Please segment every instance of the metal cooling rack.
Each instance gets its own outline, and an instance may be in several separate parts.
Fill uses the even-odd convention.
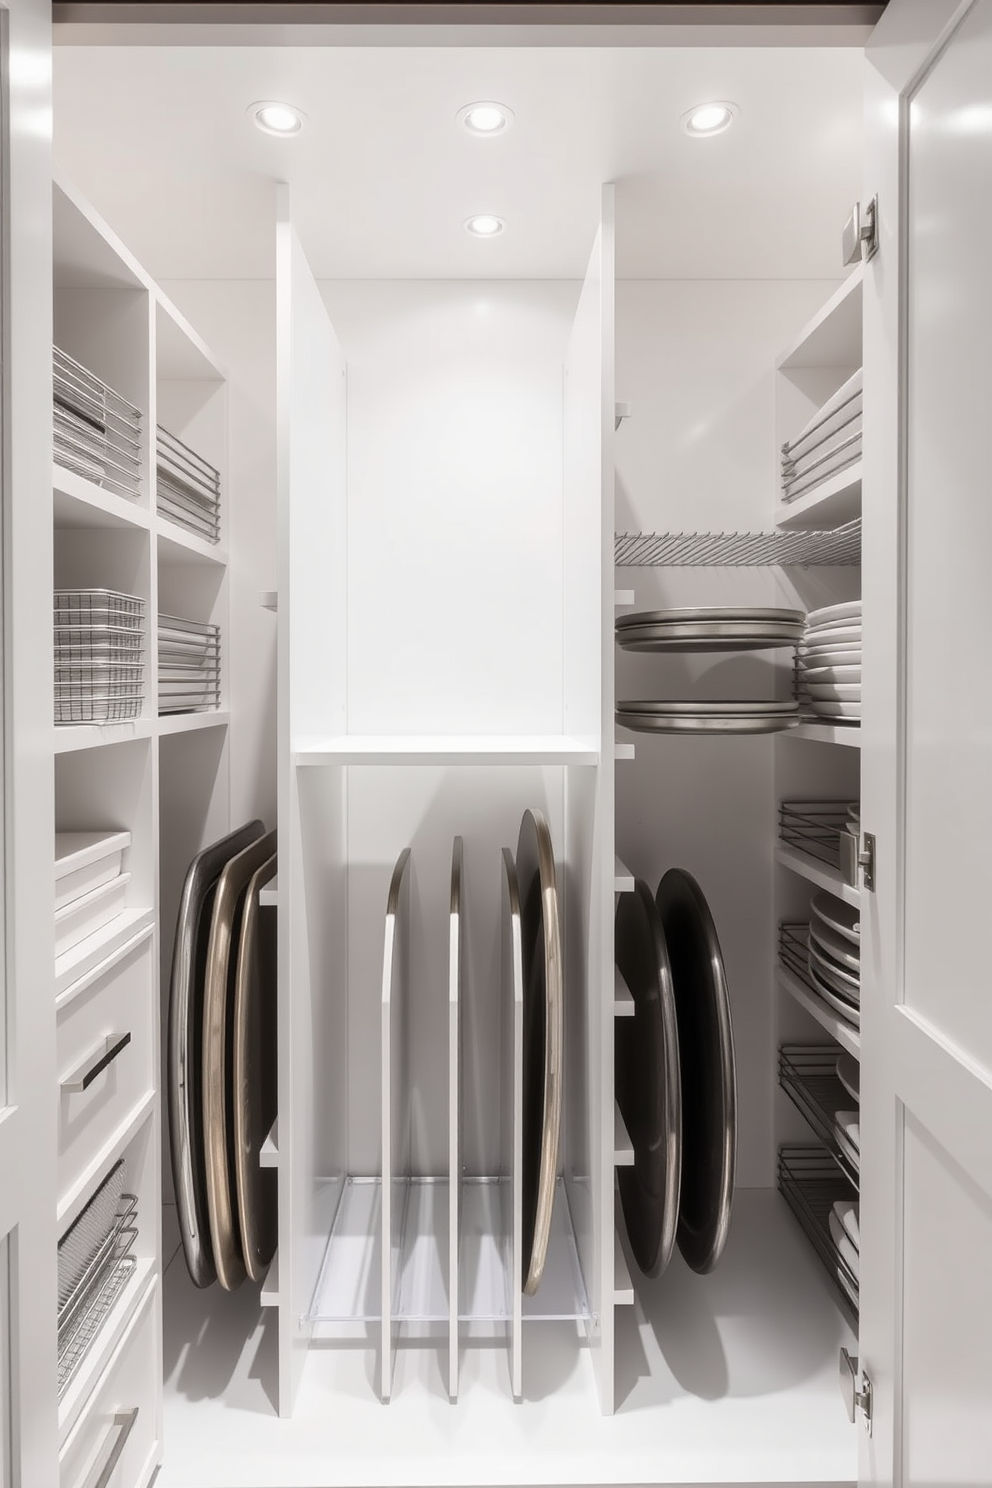
[[[846,827],[850,806],[858,803],[845,800],[791,800],[781,802],[779,809],[779,837],[782,842],[840,871],[840,838]]]
[[[779,1084],[810,1126],[846,1177],[857,1189],[859,1182],[859,1168],[835,1121],[837,1111],[851,1108],[852,1100],[836,1073],[837,1060],[842,1052],[838,1044],[821,1045],[782,1045],[779,1050]]]
[[[829,1230],[829,1216],[835,1202],[858,1199],[857,1192],[838,1169],[831,1155],[821,1147],[788,1145],[780,1148],[778,1164],[778,1187],[823,1263],[853,1321],[857,1322],[859,1302],[859,1282],[849,1265],[841,1256]]]

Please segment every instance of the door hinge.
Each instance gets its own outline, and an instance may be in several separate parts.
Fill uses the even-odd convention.
[[[840,834],[840,863],[843,880],[853,888],[859,888],[859,870],[863,876],[862,879],[864,888],[873,893],[875,889],[875,850],[876,842],[874,834],[866,833],[861,837],[843,830]]]
[[[843,264],[849,266],[862,261],[867,262],[874,256],[878,249],[878,199],[876,195],[865,205],[857,201],[843,231]]]
[[[848,1418],[853,1425],[859,1412],[867,1435],[872,1435],[872,1384],[870,1378],[862,1371],[859,1378],[859,1361],[857,1356],[852,1357],[846,1348],[840,1349],[839,1371],[841,1391],[844,1397]]]

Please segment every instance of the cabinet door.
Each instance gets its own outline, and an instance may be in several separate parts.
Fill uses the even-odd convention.
[[[877,840],[874,893],[863,892],[861,1367],[872,1381],[873,1432],[862,1433],[861,1482],[886,1485],[988,1484],[992,1467],[992,975],[989,952],[992,822],[992,607],[989,578],[992,547],[989,447],[992,375],[988,349],[992,310],[992,0],[892,0],[867,50],[867,196],[878,194],[879,248],[865,275],[864,735],[862,819]]]

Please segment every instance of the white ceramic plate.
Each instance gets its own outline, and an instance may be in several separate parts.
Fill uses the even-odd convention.
[[[861,699],[861,684],[832,684],[821,683],[808,685],[809,696],[813,699],[825,701],[860,703]]]
[[[834,654],[849,654],[858,656],[862,655],[863,648],[860,642],[841,645],[826,641],[810,643],[803,642],[797,649],[800,656],[817,656],[825,653]]]
[[[844,1088],[855,1101],[859,1102],[860,1096],[860,1066],[858,1060],[851,1053],[843,1052],[838,1056],[837,1065],[837,1076]]]
[[[861,720],[861,702],[833,702],[814,700],[810,705],[814,713],[821,717],[851,720]]]
[[[810,937],[808,945],[810,964],[833,989],[841,996],[845,996],[856,1003],[860,1000],[860,977],[842,968]]]
[[[861,685],[861,666],[845,666],[804,667],[804,674],[807,685]]]
[[[824,924],[837,931],[856,946],[860,946],[860,912],[858,908],[850,905],[825,891],[818,891],[811,898],[811,912]]]
[[[819,628],[807,628],[804,633],[803,640],[806,645],[814,645],[818,643],[830,643],[835,645],[860,643],[862,638],[862,626],[858,623]]]
[[[806,617],[807,627],[840,622],[844,620],[861,618],[863,603],[859,600],[840,603],[825,607],[809,612]]]
[[[841,964],[859,977],[860,973],[860,953],[845,936],[822,923],[816,916],[811,914],[810,925],[810,934],[814,941],[828,953],[833,960]]]
[[[810,967],[809,974],[817,995],[844,1019],[856,1027],[860,1027],[860,1016],[859,1009],[851,1005],[836,995],[818,975],[815,969]]]

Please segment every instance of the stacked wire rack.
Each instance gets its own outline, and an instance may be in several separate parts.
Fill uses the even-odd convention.
[[[54,600],[54,636],[55,724],[119,722],[134,719],[141,713],[144,696],[143,636],[145,600],[129,594],[98,588],[55,591]]]
[[[782,446],[782,485],[784,501],[791,502],[811,492],[826,481],[851,468],[862,458],[863,377],[860,368],[823,406],[796,437]]]
[[[118,1161],[58,1244],[58,1391],[60,1400],[98,1335],[101,1327],[137,1267],[133,1249],[137,1234],[137,1197],[124,1193],[125,1167],[123,1159]]]
[[[785,1145],[780,1149],[778,1164],[778,1187],[829,1273],[856,1323],[859,1303],[859,1271],[857,1253],[849,1236],[836,1235],[838,1213],[848,1213],[857,1206],[858,1192],[827,1152],[820,1146]]]
[[[132,498],[139,494],[141,467],[141,412],[130,402],[58,347],[53,347],[54,458],[57,464],[117,494]]]
[[[168,714],[216,708],[220,702],[220,628],[217,624],[196,622],[160,613],[159,618],[158,647],[159,676],[158,685],[159,714]]]
[[[157,465],[157,509],[162,516],[211,543],[218,543],[220,534],[220,475],[216,469],[175,436],[159,425],[157,431],[156,461]]]
[[[783,843],[836,869],[841,869],[841,834],[846,831],[851,810],[850,801],[828,800],[791,800],[781,802],[779,812],[779,837]]]

